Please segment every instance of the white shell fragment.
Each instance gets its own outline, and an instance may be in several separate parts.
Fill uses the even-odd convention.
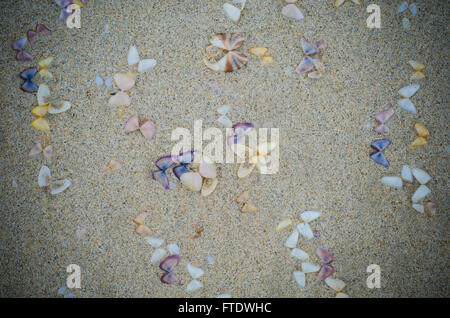
[[[180,180],[183,185],[188,189],[195,192],[199,192],[201,190],[203,181],[201,176],[199,173],[195,172],[186,172],[181,175]]]
[[[412,207],[417,211],[421,213],[424,213],[425,212],[424,207],[422,204],[413,204]]]
[[[431,176],[426,172],[425,171],[418,168],[413,168],[412,171],[412,173],[418,182],[423,185],[427,183],[431,180]]]
[[[299,233],[299,234],[308,239],[310,239],[314,238],[314,235],[311,229],[311,228],[308,223],[301,223],[297,225],[297,230]]]
[[[139,54],[136,47],[135,46],[131,46],[128,53],[127,57],[128,65],[133,65],[139,62]]]
[[[311,263],[303,262],[302,265],[302,271],[305,273],[311,273],[319,271],[320,267]]]
[[[139,73],[143,73],[155,67],[157,63],[155,59],[145,59],[140,61],[139,62],[138,67],[138,71]]]
[[[187,286],[187,291],[189,292],[194,291],[202,287],[203,287],[202,283],[200,283],[200,282],[196,280],[192,280]]]
[[[100,87],[101,86],[105,83],[104,82],[103,78],[98,75],[96,75],[94,79],[95,84]]]
[[[49,168],[46,166],[42,166],[39,172],[38,181],[39,188],[40,187],[45,187],[50,185],[50,181],[51,175]]]
[[[241,10],[230,4],[226,3],[223,5],[223,9],[225,16],[232,20],[232,21],[236,23],[238,22],[240,18]]]
[[[276,230],[276,232],[278,232],[290,226],[291,224],[292,226],[292,221],[290,219],[286,219],[282,221],[277,225]]]
[[[392,176],[381,177],[381,182],[387,186],[395,188],[401,188],[403,184],[402,181],[402,179],[400,177]]]
[[[296,281],[301,288],[304,288],[306,284],[305,274],[304,273],[299,271],[295,271],[294,273],[293,271],[293,275]]]
[[[199,278],[200,277],[204,274],[204,270],[198,267],[196,267],[188,263],[187,265],[187,269],[190,275],[195,279]]]
[[[282,9],[281,13],[287,17],[292,18],[297,20],[301,20],[304,18],[303,15],[299,9],[293,4],[289,4],[282,8]]]
[[[301,218],[306,222],[310,222],[322,215],[321,211],[303,211],[305,212],[301,213]]]
[[[67,179],[62,179],[64,180],[60,180],[52,182],[50,186],[50,193],[53,195],[58,194],[64,191],[71,185],[71,181]]]
[[[326,284],[331,288],[336,291],[339,292],[343,289],[346,285],[342,280],[330,277],[329,277],[325,279]]]
[[[285,243],[285,246],[289,248],[295,248],[297,244],[298,240],[299,233],[295,230],[294,231],[287,239]]]
[[[417,203],[423,200],[427,195],[431,193],[431,191],[427,186],[423,185],[421,185],[415,192],[412,197],[412,201],[413,203]]]
[[[417,7],[415,4],[411,4],[409,7],[410,13],[411,11],[412,16],[417,16],[418,12]]]
[[[397,102],[398,106],[405,110],[406,111],[413,113],[414,115],[417,113],[414,104],[408,99],[402,99]]]
[[[163,244],[164,240],[162,239],[157,238],[153,237],[151,237],[146,239],[147,243],[153,247],[158,248],[156,247],[160,247]]]
[[[408,10],[408,4],[405,0],[404,2],[402,2],[399,6],[397,10],[397,13],[401,13],[405,11],[407,8]]]
[[[166,247],[169,252],[170,255],[179,255],[180,251],[179,250],[179,246],[176,244],[168,244],[167,247]]]
[[[412,97],[418,90],[420,87],[420,85],[418,84],[411,84],[404,87],[399,90],[399,94],[403,97],[408,98]]]
[[[222,116],[218,118],[218,122],[225,126],[226,127],[231,128],[233,124],[232,124],[231,120],[227,117],[226,116]]]
[[[212,256],[210,255],[209,254],[206,260],[206,263],[210,265],[213,265],[215,262]]]
[[[164,249],[158,248],[153,253],[151,257],[151,263],[155,263],[163,259],[163,258],[166,254],[167,253]]]
[[[231,108],[231,106],[229,105],[225,105],[221,107],[216,111],[220,114],[223,115],[225,115]]]
[[[291,253],[291,255],[295,258],[299,260],[307,260],[309,257],[309,255],[304,251],[298,248],[294,248]]]
[[[409,21],[405,16],[402,20],[402,25],[404,29],[408,29],[409,27]]]
[[[64,101],[60,103],[59,102],[58,107],[53,107],[53,105],[50,105],[49,109],[49,113],[52,114],[56,114],[64,112],[71,108],[71,103],[67,101]]]
[[[110,78],[105,79],[105,85],[106,87],[111,89],[113,87],[113,83],[114,79],[113,77],[108,77]]]
[[[232,297],[231,294],[220,294],[215,297],[217,298],[231,298]]]
[[[404,165],[402,168],[401,173],[401,177],[405,182],[412,183],[413,181],[413,177],[412,172],[409,166],[408,165]]]

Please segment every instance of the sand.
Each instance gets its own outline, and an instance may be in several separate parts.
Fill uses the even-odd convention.
[[[69,263],[81,266],[81,288],[73,291],[77,297],[213,297],[227,292],[236,297],[334,297],[335,293],[312,274],[307,274],[305,290],[298,287],[291,273],[301,267],[283,244],[294,226],[277,233],[275,227],[284,217],[300,223],[300,213],[305,210],[321,210],[324,215],[310,224],[317,237],[311,240],[300,239],[297,245],[311,255],[310,262],[319,263],[313,252],[320,246],[334,253],[335,276],[346,282],[345,292],[352,297],[449,297],[448,255],[448,135],[448,1],[416,1],[420,15],[395,14],[399,1],[376,1],[382,12],[382,29],[374,30],[366,28],[368,0],[359,7],[350,1],[336,9],[330,1],[302,0],[297,4],[305,16],[303,21],[289,20],[281,15],[282,1],[248,1],[240,22],[236,25],[222,15],[223,1],[91,1],[81,10],[82,29],[68,29],[64,23],[56,21],[60,11],[53,1],[1,1],[0,85],[2,117],[1,127],[0,297],[60,297],[56,291],[65,284]],[[194,120],[203,120],[203,127],[218,127],[216,109],[225,104],[233,106],[228,116],[234,123],[248,121],[259,127],[280,128],[280,173],[261,176],[255,172],[245,179],[236,178],[237,165],[218,165],[219,187],[206,199],[179,186],[168,192],[150,178],[156,159],[171,152],[170,134],[177,126],[193,130]],[[35,94],[22,93],[17,73],[36,64],[16,62],[10,45],[38,23],[44,23],[54,32],[51,37],[41,36],[29,50],[37,61],[50,55],[56,58],[50,69],[56,78],[48,83],[53,96],[71,101],[74,106],[64,114],[49,116],[51,142],[57,154],[50,163],[41,156],[27,158],[27,152],[45,134],[31,127],[31,108],[37,104]],[[267,46],[275,61],[264,68],[254,55],[246,68],[230,73],[215,73],[203,66],[204,48],[215,32],[241,32],[248,38],[240,50],[246,53],[251,46]],[[125,54],[134,43],[142,57],[157,59],[156,68],[140,76],[131,93],[132,102],[121,119],[117,119],[118,107],[108,106],[109,90],[93,83],[96,74],[105,78],[129,69]],[[161,284],[158,264],[149,263],[154,248],[134,232],[133,217],[142,212],[149,212],[147,223],[157,237],[180,246],[182,260],[174,272],[183,280],[183,286]],[[438,205],[438,214],[431,218],[412,210],[410,197],[418,186],[417,182],[400,190],[387,188],[379,182],[383,175],[399,175],[404,163],[424,169],[432,176],[430,199]],[[395,114],[387,123],[393,143],[384,153],[392,165],[387,169],[369,160],[370,143],[381,136],[365,129],[368,122],[374,127],[373,115],[384,108],[388,99],[394,103]],[[301,37],[328,42],[321,59],[328,70],[322,79],[312,80],[294,72],[303,55],[300,44]],[[413,69],[406,63],[410,58],[426,63],[425,78],[413,99],[419,113],[415,116],[396,107],[397,91],[409,82]],[[36,185],[41,165],[48,164],[55,178],[70,178],[74,184],[66,191],[54,197]],[[155,122],[157,135],[150,141],[137,134],[125,135],[122,131],[126,119],[136,113]],[[189,262],[204,269],[203,288],[188,294],[185,288],[190,278],[185,266]],[[234,198],[242,190],[250,190],[252,202],[260,208],[256,214],[242,214]],[[422,123],[430,130],[429,145],[412,150],[408,147],[415,138],[414,123]],[[381,266],[381,289],[368,289],[366,267],[373,263]],[[113,157],[123,164],[120,170],[105,174],[103,169]],[[215,79],[223,92],[217,96],[206,83]],[[191,238],[197,223],[205,228],[199,239]],[[84,240],[75,235],[80,225],[88,229]],[[403,16],[410,18],[410,30],[404,30],[400,23]],[[214,266],[206,263],[208,253],[216,260]]]

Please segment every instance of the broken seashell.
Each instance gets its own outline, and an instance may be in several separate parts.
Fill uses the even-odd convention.
[[[425,210],[428,216],[435,216],[437,211],[437,205],[432,202],[426,202],[425,206],[426,208],[426,210]]]
[[[298,240],[299,234],[296,229],[287,239],[284,245],[289,248],[295,248],[297,244]]]
[[[417,91],[420,87],[420,85],[418,84],[410,84],[400,89],[398,92],[401,96],[405,98],[409,98],[413,96]]]
[[[427,186],[423,185],[421,185],[415,192],[412,197],[412,201],[413,203],[417,203],[423,200],[427,195],[431,193],[431,191]]]
[[[249,49],[250,54],[257,56],[261,58],[263,58],[267,52],[268,50],[268,48],[266,47],[253,47]]]
[[[402,168],[401,173],[401,177],[405,182],[412,183],[413,181],[413,177],[412,172],[409,166],[408,165],[404,165]]]
[[[391,118],[394,113],[394,111],[392,107],[390,107],[382,111],[375,115],[375,118],[379,123],[384,124],[387,120]]]
[[[391,140],[387,139],[380,139],[372,142],[370,146],[375,150],[379,151],[383,151],[384,150],[391,144]]]
[[[112,106],[120,106],[118,107],[124,106],[128,106],[131,104],[131,100],[129,95],[126,93],[122,91],[121,91],[113,95],[109,100],[109,104]]]
[[[387,186],[395,188],[401,188],[403,184],[402,181],[403,180],[399,177],[393,176],[386,176],[381,178],[381,182]]]
[[[210,195],[210,194],[214,192],[218,184],[218,179],[216,178],[205,178],[203,181],[203,185],[201,191],[201,195],[205,197]]]
[[[427,140],[423,137],[419,137],[415,139],[411,145],[412,148],[419,146],[425,146],[427,144]]]
[[[418,182],[423,185],[427,183],[431,180],[431,176],[426,172],[425,171],[418,168],[413,168],[412,171],[412,173]]]
[[[215,71],[231,72],[236,69],[240,69],[243,66],[247,65],[248,59],[246,55],[242,53],[235,51],[230,51],[217,62],[212,63],[206,59],[203,60],[205,65],[212,70]]]
[[[146,239],[147,243],[151,245],[151,246],[156,248],[161,246],[163,244],[164,240],[162,239],[157,238],[153,237],[150,237]]]
[[[46,119],[40,117],[32,121],[31,126],[41,131],[50,131],[50,127]]]
[[[180,180],[183,185],[188,189],[192,191],[197,192],[201,191],[203,181],[202,178],[200,174],[196,172],[186,172],[180,176]]]
[[[272,63],[274,61],[274,57],[270,56],[266,56],[262,57],[262,65],[266,65]]]
[[[311,263],[303,262],[302,265],[302,271],[305,273],[311,273],[319,271],[320,267]]]
[[[71,103],[67,101],[63,101],[59,103],[58,107],[53,107],[53,103],[52,105],[50,105],[48,112],[51,114],[56,114],[64,112],[71,108]]]
[[[336,291],[339,292],[343,289],[346,285],[342,280],[334,278],[329,277],[325,279],[326,284],[331,288]]]
[[[221,107],[216,111],[220,114],[223,115],[225,115],[230,110],[231,106],[229,105],[225,105]]]
[[[232,126],[233,129],[235,134],[238,138],[248,134],[250,131],[254,129],[254,124],[250,123],[237,123]]]
[[[216,47],[227,51],[231,51],[236,49],[240,47],[246,39],[244,37],[238,34],[235,34],[227,35],[224,33],[220,33],[211,37],[210,42],[212,45]]]
[[[240,193],[236,199],[237,202],[240,203],[244,203],[248,201],[249,197],[249,193],[248,191],[244,191]]]
[[[215,263],[215,262],[212,256],[210,255],[209,254],[206,260],[207,264],[212,265]]]
[[[250,212],[257,212],[258,210],[258,208],[254,205],[250,203],[246,202],[248,203],[245,203],[241,209],[241,212],[245,213]]]
[[[49,169],[46,165],[42,166],[39,172],[38,179],[38,183],[39,187],[45,187],[50,185],[51,174]]]
[[[272,142],[264,142],[260,144],[259,144],[257,148],[258,155],[265,156],[270,153],[276,148],[277,144],[278,143]]]
[[[284,229],[288,227],[294,223],[289,219],[286,219],[282,221],[277,225],[276,230],[276,232],[279,232]]]
[[[329,252],[326,250],[322,248],[318,248],[316,251],[316,255],[318,256],[320,260],[323,264],[327,264],[331,263],[334,259],[334,255]]]
[[[161,282],[167,284],[176,284],[180,283],[180,279],[172,272],[169,272],[165,274],[161,277]]]
[[[418,71],[416,72],[412,75],[410,79],[411,81],[424,79],[425,77],[425,76],[422,72]]]
[[[200,283],[200,282],[196,280],[192,280],[187,286],[187,291],[189,292],[194,291],[202,287],[203,287],[202,283]]]
[[[43,149],[43,154],[46,159],[51,160],[52,160],[54,154],[53,147],[50,145],[49,145]]]
[[[43,117],[48,113],[49,109],[49,105],[47,104],[43,105],[41,105],[37,106],[32,109],[32,115],[36,116],[37,117]]]
[[[295,258],[299,260],[307,260],[309,257],[309,255],[305,252],[302,250],[298,248],[294,248],[291,252],[291,255]]]
[[[421,204],[413,204],[412,207],[417,211],[421,213],[424,213],[425,209],[424,211],[424,206]]]
[[[155,164],[160,170],[164,171],[171,167],[174,163],[174,160],[173,160],[171,155],[167,155],[169,156],[164,156],[159,158],[155,163]]]
[[[321,211],[303,211],[305,212],[301,213],[301,218],[306,222],[310,222],[321,216]]]
[[[293,4],[289,4],[282,8],[281,14],[285,15],[284,16],[298,20],[302,20],[304,17],[300,10]]]
[[[335,298],[349,298],[349,296],[347,294],[339,292],[340,293],[337,293]]]
[[[408,62],[414,70],[419,72],[425,69],[425,65],[419,62],[412,60],[411,60]]]
[[[151,140],[155,135],[156,129],[152,121],[148,119],[145,119],[143,123],[140,127],[140,131],[144,137],[145,138],[149,140]]]
[[[140,61],[139,62],[138,67],[138,71],[139,73],[143,73],[155,67],[157,63],[155,59],[145,59]]]
[[[305,274],[302,272],[298,271],[294,271],[293,274],[294,277],[296,281],[301,288],[304,288],[306,284]]]
[[[208,157],[204,156],[203,157],[201,163],[200,163],[198,172],[202,177],[207,178],[216,178],[217,175],[216,170],[216,166]]]
[[[241,10],[230,4],[226,3],[223,6],[223,10],[226,17],[230,18],[233,22],[237,23],[238,22],[240,18]]]
[[[296,72],[301,74],[313,70],[314,66],[313,60],[311,57],[307,56],[303,58],[303,59],[297,67],[296,70]]]
[[[321,281],[326,279],[334,273],[335,271],[334,267],[330,265],[323,265],[320,270],[317,277],[318,280],[322,280]]]
[[[179,250],[179,246],[176,244],[168,244],[167,247],[166,247],[169,252],[169,254],[174,255],[179,255],[180,251]]]
[[[427,128],[423,125],[419,123],[416,123],[415,126],[416,131],[420,138],[421,137],[425,137],[429,136],[429,132]]]
[[[389,162],[386,158],[382,152],[375,152],[371,154],[370,153],[370,158],[376,163],[384,166],[387,168],[390,166]]]
[[[239,178],[243,178],[247,176],[252,172],[256,165],[257,164],[246,163],[242,163],[239,167],[238,172],[238,176]]]
[[[404,29],[408,29],[410,24],[408,19],[404,17],[402,20],[402,25]]]
[[[297,230],[299,234],[308,239],[310,239],[314,238],[314,235],[311,229],[311,228],[308,223],[301,223],[297,225]]]
[[[187,265],[187,269],[192,278],[196,279],[200,277],[204,274],[204,270],[198,267],[194,266],[189,263]]]
[[[129,91],[135,84],[135,77],[128,73],[126,74],[122,73],[118,73],[114,75],[114,81],[118,88],[124,91]]]
[[[134,115],[130,117],[125,124],[124,131],[125,133],[129,133],[138,130],[140,125],[139,120],[140,122],[139,117],[138,115]]]
[[[410,11],[412,15],[413,16],[417,16],[418,11],[417,8],[416,4],[411,4],[409,7]]]
[[[180,165],[178,166],[174,166],[172,170],[175,176],[179,179],[180,179],[180,176],[184,173],[189,172],[189,169],[184,165]]]
[[[165,271],[168,272],[172,272],[174,268],[180,261],[180,256],[176,254],[175,255],[171,255],[166,257],[160,264],[160,268]]]
[[[158,248],[152,254],[151,259],[151,263],[155,263],[163,259],[164,257],[167,253],[164,249]]]
[[[145,225],[139,225],[135,228],[135,232],[138,234],[141,234],[145,236],[147,236],[151,235],[151,231],[150,228]]]
[[[42,152],[42,147],[40,143],[36,144],[31,148],[31,149],[28,154],[29,157],[39,154]]]
[[[55,181],[50,184],[50,193],[53,195],[58,194],[64,191],[71,185],[71,181],[67,179],[62,179],[64,180],[59,180]]]
[[[131,46],[128,52],[127,59],[128,65],[133,65],[138,63],[140,59],[139,56],[139,54],[136,47],[135,46]]]
[[[152,172],[152,177],[155,181],[159,182],[167,191],[170,187],[170,184],[166,174],[165,171],[160,170]]]
[[[407,8],[408,10],[408,4],[405,0],[404,2],[402,2],[399,6],[397,10],[397,13],[401,13],[405,11]]]
[[[138,225],[143,225],[146,217],[147,217],[148,213],[144,213],[146,212],[142,213],[139,213],[141,214],[137,215],[133,221],[135,223]]]

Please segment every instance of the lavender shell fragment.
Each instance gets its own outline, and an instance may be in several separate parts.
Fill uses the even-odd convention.
[[[180,281],[179,279],[174,273],[170,272],[165,274],[161,277],[161,282],[165,284],[176,284],[180,283]]]
[[[326,250],[322,248],[318,248],[316,251],[316,255],[318,256],[320,260],[323,264],[327,264],[331,263],[334,259],[334,258],[333,254],[332,254]]]
[[[375,150],[379,151],[383,151],[385,149],[391,144],[391,140],[387,139],[378,139],[380,140],[376,140],[371,143],[371,147]]]
[[[247,134],[254,128],[254,125],[251,123],[237,123],[232,126],[233,129],[235,134],[238,138]]]
[[[186,166],[182,165],[178,166],[175,166],[172,170],[175,176],[179,179],[180,179],[181,175],[187,172],[189,172],[189,170]]]
[[[172,272],[174,268],[180,261],[180,256],[178,255],[171,255],[167,257],[160,263],[160,268],[163,270],[167,272]]]
[[[160,170],[152,172],[152,176],[155,181],[158,181],[167,191],[170,187],[170,186],[168,178],[165,172]]]
[[[384,166],[388,168],[390,165],[388,161],[384,155],[380,152],[375,152],[371,154],[370,153],[370,158],[376,163]]]
[[[160,170],[164,171],[171,167],[174,163],[173,159],[172,161],[172,156],[168,155],[170,156],[165,156],[158,159],[155,163],[155,164]]]
[[[335,271],[333,266],[329,265],[324,265],[320,270],[317,277],[318,280],[324,280],[332,275],[334,272]]]

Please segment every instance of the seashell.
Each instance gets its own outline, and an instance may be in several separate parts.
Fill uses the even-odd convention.
[[[230,128],[232,127],[232,123],[230,119],[229,118],[225,116],[222,116],[218,118],[218,122],[225,126],[226,127]]]
[[[257,212],[258,210],[258,208],[254,205],[250,203],[246,202],[248,203],[245,203],[241,209],[241,212],[245,213],[250,212]]]
[[[309,255],[305,252],[302,250],[298,248],[294,248],[291,252],[291,255],[295,258],[299,260],[307,260],[309,257]]]
[[[36,144],[31,148],[31,149],[28,154],[29,157],[34,156],[41,153],[42,151],[42,147],[40,143]]]
[[[138,234],[142,234],[141,235],[147,236],[151,235],[151,231],[150,228],[145,225],[139,225],[135,228],[135,232]]]
[[[413,181],[413,177],[412,172],[409,166],[408,165],[404,165],[402,168],[401,173],[401,177],[405,182],[412,183]]]
[[[424,206],[421,204],[414,204],[412,205],[413,209],[414,209],[419,212],[422,213],[424,213],[425,209],[424,211]]]
[[[310,239],[314,238],[314,235],[311,229],[311,228],[308,223],[301,223],[297,225],[297,230],[299,233],[299,234],[308,239]]]
[[[334,278],[329,277],[325,279],[325,282],[329,287],[338,292],[340,292],[346,285],[342,280]]]
[[[283,220],[278,224],[276,228],[276,232],[279,232],[284,229],[288,227],[294,223],[289,219],[284,219],[286,220]]]
[[[118,107],[124,106],[128,106],[131,104],[131,100],[128,94],[122,91],[121,91],[113,95],[109,100],[109,104],[112,106],[120,106]]]
[[[237,174],[239,178],[243,178],[247,176],[252,172],[256,165],[257,164],[243,163],[239,166],[238,172]]]
[[[202,187],[203,180],[200,174],[196,172],[186,172],[180,176],[180,180],[183,185],[189,190],[196,192],[200,192]]]
[[[151,263],[155,263],[163,259],[164,257],[167,253],[164,249],[158,248],[152,254],[151,259]]]
[[[318,79],[322,77],[322,73],[315,71],[313,71],[307,74],[308,78],[314,79]]]
[[[285,0],[286,3],[291,4],[295,3],[299,0]]]
[[[268,48],[266,47],[253,47],[249,49],[250,54],[257,56],[261,58],[263,58],[267,52],[268,50]]]
[[[226,3],[223,6],[223,10],[226,17],[230,18],[233,22],[237,23],[238,22],[240,18],[241,10],[230,4]]]
[[[272,63],[274,61],[274,57],[270,56],[266,56],[262,57],[262,65],[266,65]]]
[[[39,172],[38,179],[38,183],[39,187],[45,187],[50,185],[51,174],[49,169],[46,165],[42,166]]]
[[[172,156],[168,155],[169,156],[160,157],[155,163],[155,164],[160,170],[164,171],[171,167],[174,163]]]
[[[403,109],[414,114],[415,116],[416,112],[416,109],[413,103],[408,99],[402,99],[397,102],[398,106],[399,106]]]
[[[293,274],[295,280],[301,288],[305,288],[306,284],[305,274],[302,272],[298,271],[294,271]]]
[[[194,291],[202,287],[204,286],[200,283],[200,282],[196,280],[192,280],[187,286],[187,291],[189,292]]]
[[[135,84],[135,77],[130,75],[131,74],[118,73],[113,76],[115,84],[116,84],[118,88],[124,91],[129,91]]]
[[[423,185],[421,185],[415,192],[412,197],[412,201],[413,203],[417,203],[423,200],[427,195],[431,193],[431,191],[427,186]]]
[[[401,188],[403,184],[402,181],[403,180],[399,177],[393,176],[386,176],[381,178],[381,182],[387,186],[395,188]]]
[[[344,0],[334,0],[334,4],[337,8],[338,7],[344,3],[346,1]]]
[[[349,296],[347,294],[339,292],[340,293],[337,293],[335,298],[349,298]]]
[[[168,244],[167,247],[166,247],[169,252],[169,254],[174,255],[179,255],[180,251],[179,250],[179,246],[176,244]]]
[[[130,117],[125,124],[124,131],[126,133],[134,132],[135,131],[139,129],[140,124],[140,120],[138,115],[134,115]]]
[[[301,74],[313,70],[314,66],[314,64],[312,58],[308,56],[307,56],[303,58],[303,59],[297,67],[296,70],[296,72]]]
[[[400,89],[398,92],[401,96],[405,98],[409,98],[413,96],[417,91],[420,87],[420,85],[418,84],[410,84]]]
[[[437,205],[432,202],[427,202],[425,205],[427,215],[430,216],[435,216],[437,211]]]
[[[146,239],[147,243],[153,247],[158,248],[156,247],[160,247],[163,244],[164,240],[162,239],[157,238],[153,237],[150,237]]]
[[[300,215],[304,222],[310,222],[314,220],[320,216],[322,215],[321,211],[305,211]]]
[[[155,59],[145,59],[140,61],[139,62],[138,67],[138,71],[139,73],[143,73],[155,67],[157,63]]]
[[[334,259],[334,255],[329,252],[326,250],[322,248],[318,248],[316,251],[316,255],[318,256],[320,260],[323,264],[327,264],[331,263]]]
[[[250,123],[236,123],[238,124],[234,124],[232,127],[236,136],[239,137],[246,135],[252,130],[254,129],[254,124]]]
[[[429,132],[427,128],[423,125],[419,123],[417,123],[416,122],[415,127],[417,133],[420,137],[424,137],[429,136]]]
[[[251,164],[255,164],[258,171],[262,174],[267,174],[267,162],[265,157],[263,156],[252,156],[249,161]]]
[[[148,119],[145,119],[143,123],[140,128],[139,128],[142,134],[146,139],[151,140],[155,135],[156,129],[152,121]]]
[[[311,273],[319,271],[320,267],[311,263],[303,262],[302,265],[302,271],[305,273]]]
[[[22,51],[24,48],[27,41],[27,37],[23,37],[15,42],[11,45],[11,48],[16,51]]]
[[[258,154],[262,156],[265,156],[275,149],[277,145],[277,143],[268,141],[270,142],[264,142],[258,145],[257,150]]]
[[[410,24],[408,19],[407,18],[403,18],[402,21],[402,25],[404,29],[408,29],[409,28],[409,24]]]
[[[194,151],[188,151],[183,153],[182,153],[177,156],[176,156],[173,158],[172,159],[173,161],[178,163],[185,164],[191,163],[194,159],[195,153]]]
[[[379,152],[375,152],[371,154],[370,153],[370,158],[376,163],[384,166],[387,168],[389,167],[389,163],[387,159],[386,158],[383,153]]]
[[[419,146],[425,146],[427,144],[427,140],[423,137],[419,137],[415,139],[411,145],[412,148]]]
[[[106,87],[111,89],[112,88],[113,82],[114,81],[113,77],[108,77],[110,78],[105,79],[105,85]]]
[[[244,203],[248,201],[249,197],[249,193],[248,191],[244,191],[242,192],[237,196],[236,201],[239,203]]]
[[[319,49],[316,44],[311,42],[304,38],[301,39],[301,44],[303,51],[306,55],[313,55],[317,53],[318,53]]]
[[[425,69],[425,65],[419,62],[412,60],[411,60],[408,62],[414,70],[419,72]]]
[[[418,182],[423,185],[427,183],[431,180],[431,176],[426,172],[423,170],[417,168],[413,168],[412,171],[412,173]]]
[[[200,277],[204,274],[204,270],[200,269],[202,268],[196,267],[194,266],[189,263],[187,265],[187,269],[192,278],[196,279]]]
[[[64,180],[59,180],[55,181],[50,184],[50,193],[53,195],[58,194],[64,191],[71,185],[71,181],[67,179],[62,179]]]
[[[295,248],[297,244],[298,240],[299,234],[296,229],[287,239],[284,245],[289,248]]]
[[[216,111],[220,114],[223,115],[225,115],[230,110],[231,106],[229,105],[225,105],[221,107]]]
[[[51,160],[52,160],[54,154],[53,147],[50,145],[49,145],[43,149],[43,154],[46,159]]]
[[[383,124],[379,124],[378,126],[374,127],[374,131],[380,134],[384,134],[389,132],[389,128],[385,125]]]
[[[423,79],[425,78],[425,76],[422,72],[418,71],[416,72],[412,75],[410,79],[411,81]]]
[[[135,223],[138,225],[143,225],[146,217],[147,217],[148,213],[140,213],[138,216],[137,215],[133,221]]]
[[[102,77],[98,75],[96,75],[94,79],[94,83],[98,86],[100,87],[101,86],[104,84],[104,81]]]
[[[176,253],[174,253],[174,255],[167,256],[160,264],[160,268],[165,271],[168,272],[172,272],[174,268],[180,261],[180,256]]]
[[[41,105],[37,106],[32,109],[32,115],[39,117],[43,117],[47,114],[49,109],[49,105],[47,104],[43,105]]]
[[[324,280],[333,274],[335,271],[334,267],[330,265],[323,265],[320,270],[317,277],[318,280]]]
[[[155,181],[159,182],[167,191],[170,187],[170,184],[166,174],[165,171],[157,170],[159,171],[156,171],[152,172],[152,177]]]
[[[300,10],[293,4],[289,4],[282,8],[281,14],[289,18],[292,18],[298,20],[302,20],[304,17]]]
[[[375,115],[375,119],[380,123],[382,124],[386,122],[387,120],[391,118],[394,113],[394,111],[392,107],[390,107],[382,111]]]
[[[140,59],[139,54],[137,50],[136,46],[131,46],[128,52],[127,59],[128,65],[133,65],[138,63]]]
[[[50,127],[46,119],[40,117],[36,119],[31,122],[32,127],[33,127],[41,131],[50,131]]]
[[[231,298],[232,297],[231,294],[221,294],[217,296],[215,297],[217,298]]]
[[[238,34],[235,34],[227,35],[223,33],[219,33],[211,37],[210,42],[213,46],[227,51],[231,51],[236,49],[240,47],[246,39],[244,37]]]
[[[417,16],[418,10],[417,11],[417,6],[415,4],[411,4],[409,7],[410,13],[411,11],[412,16]]]
[[[210,194],[214,192],[218,184],[218,179],[216,178],[205,178],[203,181],[203,185],[201,191],[201,195],[205,197],[210,195]]]
[[[180,279],[173,273],[171,272],[169,272],[165,274],[161,277],[161,282],[165,284],[178,284],[180,283]]]
[[[401,13],[405,11],[407,8],[408,10],[408,4],[405,0],[404,2],[402,2],[399,6],[397,10],[397,13]]]
[[[50,96],[50,91],[47,85],[43,84],[41,84],[37,92],[37,97],[38,105],[43,105],[47,104],[47,100]]]
[[[391,144],[391,140],[387,139],[380,139],[372,142],[370,146],[375,150],[379,151],[383,151],[384,150]]]
[[[67,101],[63,101],[58,104],[58,107],[53,107],[53,105],[50,105],[48,112],[51,114],[56,114],[64,112],[71,108],[71,103]]]
[[[212,256],[210,255],[209,254],[206,260],[207,264],[212,265],[215,263],[215,262]]]

